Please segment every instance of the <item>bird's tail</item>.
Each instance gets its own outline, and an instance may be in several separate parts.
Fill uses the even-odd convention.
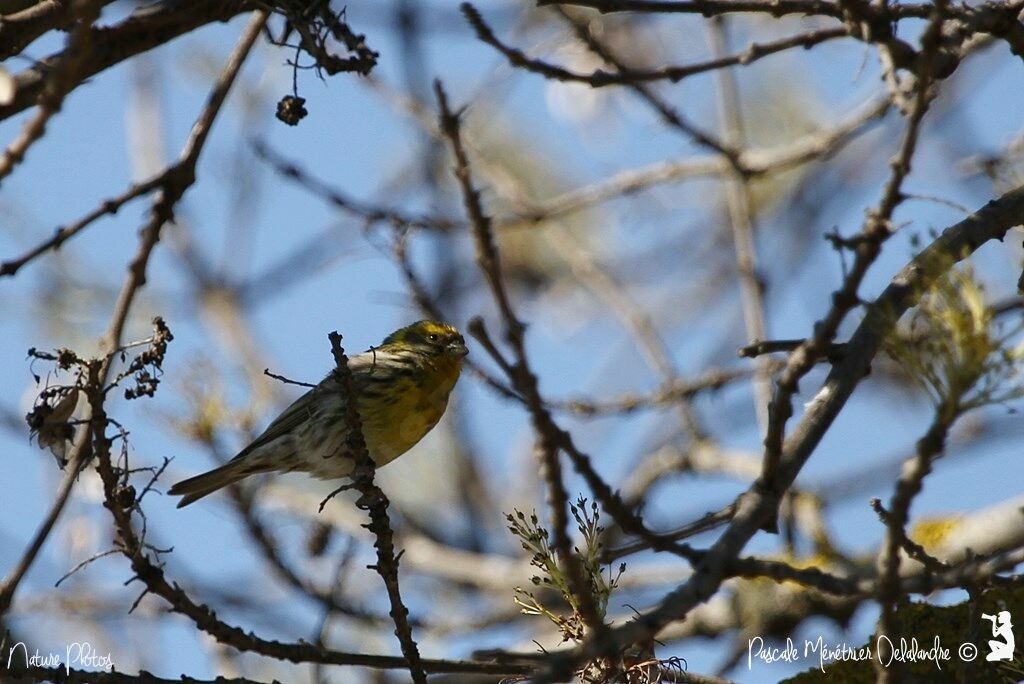
[[[256,467],[242,459],[236,459],[210,471],[174,484],[169,490],[169,494],[183,497],[176,506],[180,508],[186,506],[222,488],[238,481],[255,473],[272,469]]]

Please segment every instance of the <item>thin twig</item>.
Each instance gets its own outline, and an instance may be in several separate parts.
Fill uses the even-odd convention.
[[[676,82],[693,75],[736,65],[747,65],[764,57],[798,47],[808,49],[826,41],[849,36],[846,27],[814,30],[766,43],[751,43],[744,51],[730,55],[716,55],[711,59],[694,64],[647,69],[634,68],[625,73],[600,70],[589,73],[580,73],[527,56],[521,51],[502,42],[472,4],[464,1],[459,7],[481,41],[493,47],[504,55],[512,65],[557,81],[583,83],[595,88],[623,84],[666,80]]]
[[[739,151],[690,121],[655,92],[648,84],[627,79],[623,84],[634,92],[650,105],[667,125],[678,130],[687,136],[697,144],[721,155],[734,164]],[[590,32],[589,23],[574,18],[562,5],[554,5],[554,9],[573,29],[577,37],[589,50],[616,69],[620,73],[627,76],[633,73],[633,68],[625,64],[610,47],[596,39]]]
[[[369,226],[379,223],[385,223],[406,229],[420,229],[447,232],[465,225],[442,216],[417,216],[404,213],[396,209],[373,205],[348,197],[336,188],[313,176],[294,162],[289,161],[274,151],[262,140],[257,140],[252,143],[252,147],[257,157],[268,164],[281,176],[296,183],[316,196],[322,198],[341,211],[359,217]]]
[[[264,369],[264,375],[270,377],[286,384],[300,386],[310,388],[316,388],[316,384],[293,380],[281,375],[270,372],[269,369]]]
[[[655,535],[663,543],[677,542],[716,528],[729,522],[735,514],[737,508],[737,504],[731,504],[720,510],[707,513],[701,518],[670,532]],[[606,562],[611,563],[624,557],[638,552],[657,547],[648,539],[642,538],[633,542],[614,548],[606,550],[602,558]]]
[[[134,184],[120,195],[105,200],[96,208],[70,225],[59,227],[51,238],[42,242],[19,257],[0,263],[0,277],[14,275],[25,265],[46,252],[59,249],[65,242],[106,214],[114,214],[125,204],[139,197],[162,187],[168,181],[168,171],[166,170],[156,176],[140,183]]]
[[[806,341],[802,339],[783,339],[781,340],[757,340],[738,349],[737,353],[739,357],[752,358],[775,353],[789,353],[800,347]],[[826,360],[833,363],[841,359],[845,351],[845,343],[830,342],[819,360],[824,361]]]
[[[751,372],[747,369],[739,368],[710,369],[697,377],[689,379],[677,378],[663,384],[661,388],[650,394],[627,393],[615,398],[603,400],[594,400],[582,397],[563,400],[547,400],[548,407],[584,416],[590,416],[612,414],[628,414],[644,409],[659,408],[673,405],[681,400],[692,398],[698,395],[721,389],[729,384],[748,378]]]
[[[497,218],[496,227],[501,230],[531,226],[614,199],[647,191],[664,184],[698,178],[722,176],[737,168],[749,179],[792,168],[828,157],[884,116],[891,106],[888,98],[880,97],[872,100],[846,118],[830,127],[796,138],[788,143],[768,148],[750,148],[739,151],[733,162],[717,154],[698,157],[688,157],[675,161],[664,161],[644,167],[624,170],[602,181],[566,192],[538,203],[534,207],[518,216]]]
[[[104,557],[120,553],[120,549],[108,549],[108,550],[95,554],[77,564],[60,578],[57,581],[54,586],[57,587],[66,580],[91,563]]]

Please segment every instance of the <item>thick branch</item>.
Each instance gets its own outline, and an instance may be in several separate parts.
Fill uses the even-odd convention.
[[[68,29],[74,22],[71,0],[41,0],[33,5],[17,13],[6,15],[0,21],[0,62],[20,53],[31,43],[46,32],[56,29]],[[103,0],[99,6],[111,4],[114,0]]]
[[[239,0],[197,0],[183,3],[168,1],[136,11],[125,20],[113,26],[91,28],[84,40],[92,47],[79,64],[76,75],[79,83],[124,60],[164,44],[184,34],[210,23],[227,21],[251,7],[250,3]],[[10,104],[0,107],[0,120],[5,119],[35,104],[43,89],[48,73],[59,63],[64,53],[58,53],[42,60],[36,65],[16,75],[16,91],[14,99]]]

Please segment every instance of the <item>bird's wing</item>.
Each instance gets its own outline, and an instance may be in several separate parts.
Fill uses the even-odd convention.
[[[240,459],[254,450],[271,442],[289,433],[303,422],[309,418],[312,405],[313,394],[321,389],[317,387],[305,393],[284,410],[258,437],[235,456],[233,460]]]
[[[375,375],[386,372],[380,353],[372,349],[367,351],[353,356],[349,358],[348,366],[350,371],[354,388],[358,395],[375,377]]]
[[[242,458],[254,450],[275,440],[289,433],[309,418],[314,404],[313,397],[316,392],[339,392],[332,370],[320,384],[306,392],[282,412],[255,440],[236,455],[233,460]],[[376,361],[375,355],[371,350],[354,356],[349,359],[349,368],[352,373],[353,381],[357,388],[362,385],[367,375],[373,372]]]

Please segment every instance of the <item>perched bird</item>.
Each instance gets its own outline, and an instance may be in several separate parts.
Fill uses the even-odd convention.
[[[369,455],[378,467],[385,465],[410,449],[434,427],[446,410],[449,395],[459,378],[463,359],[468,352],[463,336],[453,326],[428,320],[423,320],[393,332],[380,345],[349,359],[349,363],[364,437]],[[347,399],[335,374],[331,372],[326,378],[283,411],[263,433],[225,465],[175,484],[168,493],[182,496],[179,508],[252,474],[274,471],[303,471],[321,479],[338,479],[350,475],[354,466],[352,456],[343,451],[349,435],[345,415]]]

